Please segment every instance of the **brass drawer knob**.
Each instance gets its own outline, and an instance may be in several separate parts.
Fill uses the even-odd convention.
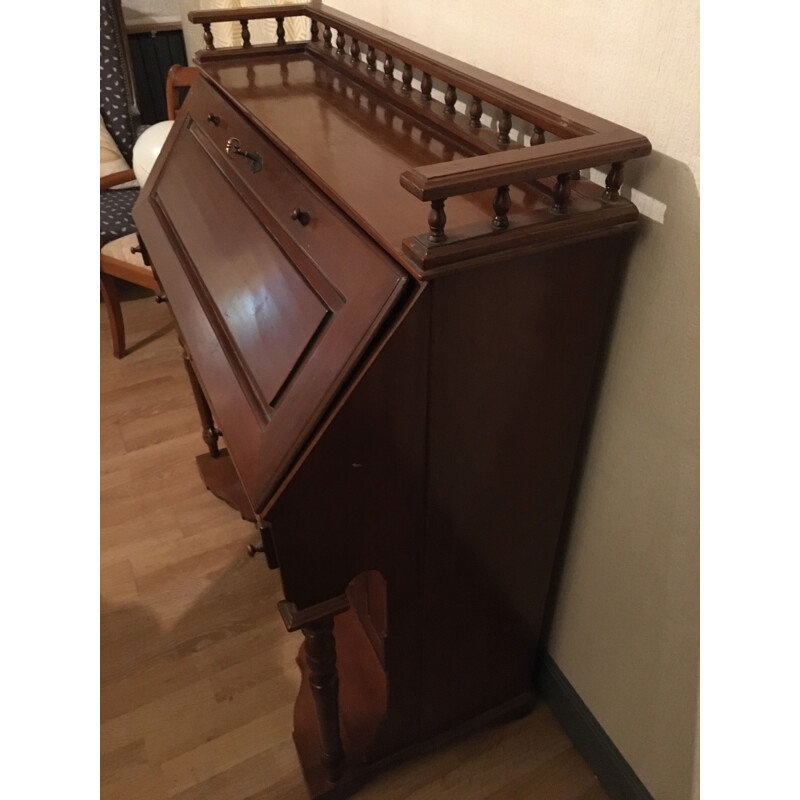
[[[252,558],[258,553],[264,553],[264,547],[263,542],[254,543],[248,544],[246,549],[248,556]]]
[[[206,120],[216,126],[219,126],[220,122],[220,117],[212,113],[209,113]]]

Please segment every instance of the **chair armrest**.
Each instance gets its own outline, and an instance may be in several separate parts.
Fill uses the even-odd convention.
[[[122,184],[135,179],[135,174],[133,169],[129,169],[107,175],[100,178],[100,191],[110,188],[117,185]]]

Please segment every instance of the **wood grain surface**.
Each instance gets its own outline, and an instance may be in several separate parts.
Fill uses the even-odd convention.
[[[301,678],[295,661],[303,634],[287,634],[275,604],[283,597],[278,573],[269,571],[261,559],[249,560],[244,547],[259,537],[253,525],[206,491],[197,473],[194,457],[205,450],[197,412],[167,309],[138,287],[128,287],[123,302],[129,333],[129,353],[123,361],[112,358],[108,319],[101,308],[101,797],[105,800],[182,798],[302,800],[308,796],[291,736],[293,709]],[[495,726],[388,771],[355,795],[363,800],[404,798],[599,800],[607,797],[545,705],[541,703],[523,720]]]

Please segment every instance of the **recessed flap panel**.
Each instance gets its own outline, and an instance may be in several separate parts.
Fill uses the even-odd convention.
[[[213,102],[218,112],[221,99],[202,81],[187,100],[188,112],[169,139],[134,211],[136,222],[168,298],[182,338],[254,510],[261,511],[399,295],[406,279],[398,267],[289,164],[249,123],[236,117],[233,107],[226,107],[226,122],[259,156],[261,168],[254,174],[247,159],[230,157],[207,132],[205,107]],[[294,208],[302,211],[306,218],[291,219]]]

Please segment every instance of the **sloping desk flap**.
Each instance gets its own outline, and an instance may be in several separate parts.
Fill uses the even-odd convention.
[[[399,269],[304,179],[255,129],[237,118],[231,106],[220,110],[224,124],[208,124],[209,108],[219,111],[220,97],[202,83],[192,94],[179,131],[171,136],[135,210],[135,218],[166,293],[182,337],[253,509],[260,512],[374,333],[398,298],[406,279]],[[249,158],[231,158],[221,142],[231,133],[260,158],[260,169],[254,172]]]

